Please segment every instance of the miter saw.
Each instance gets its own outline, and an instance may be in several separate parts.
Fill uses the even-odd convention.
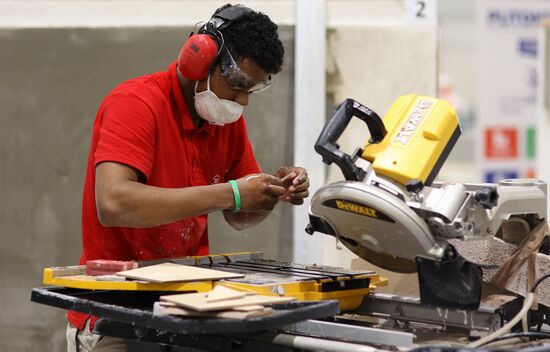
[[[503,222],[520,217],[533,226],[546,219],[546,183],[535,179],[504,180],[497,184],[438,183],[433,181],[461,133],[458,117],[452,106],[444,100],[411,94],[397,99],[383,120],[373,111],[352,99],[347,99],[339,106],[325,126],[315,145],[315,149],[327,164],[336,163],[343,173],[346,181],[331,183],[319,189],[312,198],[309,212],[311,221],[306,230],[310,235],[316,231],[334,236],[349,249],[363,259],[385,269],[405,273],[418,272],[422,303],[464,309],[477,309],[481,296],[482,272],[480,267],[465,260],[446,240],[453,239],[476,240],[486,239],[497,234]],[[337,141],[354,115],[366,124],[371,135],[363,149],[359,148],[351,155],[341,151]]]

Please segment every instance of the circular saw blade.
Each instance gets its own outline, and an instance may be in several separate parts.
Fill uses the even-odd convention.
[[[403,258],[391,256],[385,253],[376,252],[365,247],[359,246],[354,246],[344,238],[342,238],[342,243],[359,257],[376,266],[391,271],[402,273],[415,273],[417,270],[415,261]]]
[[[385,190],[373,185],[369,185],[359,182],[348,181],[334,183],[321,188],[315,195],[311,202],[310,213],[319,217],[331,227],[336,237],[349,249],[363,259],[385,269],[398,272],[409,273],[416,271],[415,257],[420,256],[435,259],[435,253],[441,252],[441,246],[433,237],[425,221],[412,210],[403,199]]]

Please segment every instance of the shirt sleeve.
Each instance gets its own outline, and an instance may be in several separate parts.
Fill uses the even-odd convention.
[[[106,103],[102,116],[102,122],[99,127],[99,131],[95,132],[99,134],[98,143],[94,154],[95,166],[104,161],[113,161],[128,165],[140,171],[149,179],[153,163],[156,140],[155,139],[155,115],[148,105],[135,95],[129,94],[119,94],[112,97],[110,101]]]
[[[235,140],[236,148],[236,157],[233,162],[231,167],[228,171],[226,177],[227,180],[240,178],[250,174],[262,172],[255,158],[253,150],[247,132],[245,120],[243,116],[236,124]]]

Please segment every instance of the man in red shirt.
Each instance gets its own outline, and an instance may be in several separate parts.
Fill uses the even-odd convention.
[[[82,225],[83,251],[80,264],[92,259],[141,260],[208,254],[207,213],[223,210],[224,219],[234,228],[240,229],[260,223],[280,200],[300,205],[308,194],[309,182],[306,171],[299,167],[282,167],[273,175],[262,173],[255,159],[248,137],[242,111],[251,94],[269,87],[271,75],[280,72],[284,51],[277,33],[277,26],[265,15],[240,5],[232,6],[228,4],[217,10],[210,20],[188,39],[178,58],[167,70],[124,82],[107,95],[99,108],[94,125],[83,196]],[[96,318],[72,311],[68,315],[69,325],[67,331],[68,349],[82,351],[127,350],[122,340],[91,334]]]

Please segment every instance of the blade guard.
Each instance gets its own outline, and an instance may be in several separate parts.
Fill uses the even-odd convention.
[[[450,308],[466,310],[477,310],[480,306],[483,277],[483,273],[481,267],[468,261],[458,253],[452,245],[448,245],[447,256],[440,261],[436,261],[429,259],[420,257],[416,257],[421,303],[426,305],[446,308]]]

